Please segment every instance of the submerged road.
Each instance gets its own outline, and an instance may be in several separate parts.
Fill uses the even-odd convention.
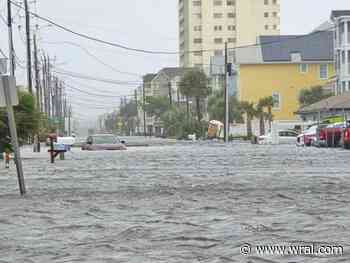
[[[126,151],[112,152],[82,152],[77,148],[67,155],[66,160],[50,165],[47,153],[35,154],[26,149],[23,153],[25,173],[28,195],[24,198],[19,197],[14,167],[6,172],[1,162],[0,178],[0,263],[45,262],[118,262],[139,263],[206,262],[210,263],[229,262],[252,263],[309,262],[313,263],[350,262],[350,152],[338,149],[297,148],[293,146],[260,146],[236,143],[225,146],[219,143],[189,143],[160,146],[131,148]],[[301,244],[340,244],[344,249],[343,256],[305,255],[264,255],[257,253],[255,246],[268,245]],[[251,245],[251,251],[242,255],[242,246],[247,243]]]

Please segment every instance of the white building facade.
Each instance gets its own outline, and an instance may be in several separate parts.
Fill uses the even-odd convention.
[[[339,95],[347,91],[350,91],[350,10],[337,10],[332,12],[331,18],[335,25],[334,41],[335,53],[336,83],[335,90],[335,94]]]

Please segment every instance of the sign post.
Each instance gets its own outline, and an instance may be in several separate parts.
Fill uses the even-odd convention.
[[[23,168],[21,158],[18,141],[17,132],[14,114],[13,105],[18,104],[18,101],[16,87],[16,82],[14,76],[2,75],[0,79],[0,94],[1,94],[0,98],[4,98],[7,110],[8,116],[8,120],[12,144],[14,152],[15,161],[20,192],[21,195],[25,195],[26,191],[23,172]],[[1,100],[0,102],[0,106],[4,106]]]

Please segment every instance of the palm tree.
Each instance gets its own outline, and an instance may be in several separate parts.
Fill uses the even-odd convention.
[[[180,92],[186,96],[187,106],[187,110],[189,107],[189,97],[191,97],[195,98],[196,106],[196,110],[197,118],[198,122],[200,122],[202,118],[201,110],[200,107],[200,103],[201,99],[207,98],[211,92],[211,88],[210,88],[208,80],[205,74],[202,70],[196,69],[192,70],[190,70],[186,72],[182,79],[180,83]]]
[[[274,104],[272,96],[268,96],[260,99],[257,106],[257,116],[258,114],[260,125],[259,123],[260,129],[260,135],[264,135],[265,133],[265,120],[266,118],[269,122],[269,127],[271,130],[271,123],[273,119],[272,110],[273,104]],[[267,113],[263,110],[266,108],[267,108]]]
[[[242,101],[241,103],[241,107],[243,111],[246,115],[247,136],[248,138],[252,138],[253,134],[252,127],[252,121],[257,114],[257,110],[255,108],[253,103],[245,101]]]

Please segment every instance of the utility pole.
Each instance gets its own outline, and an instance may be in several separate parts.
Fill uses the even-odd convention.
[[[36,40],[36,36],[35,33],[33,37],[34,47],[34,59],[35,77],[35,86],[37,102],[37,108],[40,112],[42,109],[41,110],[40,98],[40,78],[39,74],[40,74],[39,70],[38,61],[37,44]]]
[[[138,106],[138,89],[135,89],[134,93],[135,99],[135,105],[137,114],[136,117],[136,122],[137,130],[138,136],[140,131],[139,126],[139,121]]]
[[[146,104],[145,87],[145,82],[143,82],[143,111],[144,127],[144,136],[147,137],[147,132],[146,117],[146,112],[145,108]]]
[[[42,91],[44,99],[43,98],[44,103],[45,113],[47,117],[49,117],[48,106],[48,100],[47,83],[47,72],[46,74],[47,68],[46,59],[45,55],[43,55],[42,60]]]
[[[8,15],[7,20],[8,18],[8,26],[9,44],[9,51],[10,69],[10,74],[11,76],[15,76],[15,63],[14,50],[13,46],[14,46],[13,42],[13,38],[12,21],[12,13],[11,0],[8,0],[7,3],[7,7]]]
[[[71,136],[72,135],[71,128],[71,123],[72,113],[72,109],[71,105],[69,105],[68,114],[68,136]]]
[[[228,72],[228,51],[227,42],[225,42],[225,69],[224,86],[224,90],[225,96],[224,94],[225,100],[225,114],[224,133],[224,139],[226,143],[229,141],[229,103],[228,84],[228,76],[227,78]]]
[[[170,106],[172,106],[172,101],[173,103],[172,96],[172,88],[170,80],[168,83],[169,97]]]
[[[30,16],[29,11],[28,0],[24,0],[25,10],[26,28],[26,37],[27,55],[27,73],[28,89],[31,94],[33,94],[32,81],[32,66],[31,56],[30,29]]]
[[[35,33],[33,37],[34,43],[34,59],[35,77],[35,85],[37,104],[37,108],[40,113],[41,111],[40,105],[41,107],[40,100],[40,78],[39,74],[40,74],[38,66],[37,46],[36,40],[36,36]],[[39,132],[36,136],[36,137],[34,140],[34,144],[36,144],[34,147],[34,152],[39,152],[41,151],[40,146],[40,139]]]
[[[7,108],[9,128],[10,132],[12,145],[14,149],[14,158],[16,166],[18,180],[20,193],[21,195],[25,195],[26,193],[23,170],[22,162],[20,152],[17,135],[17,130],[16,126],[14,113],[11,98],[10,91],[9,89],[11,85],[7,86],[3,77],[2,81],[3,81],[4,92]],[[12,23],[11,4],[11,0],[8,0],[8,20],[9,42],[9,48],[10,70],[10,77],[15,78],[14,57],[12,29]]]

